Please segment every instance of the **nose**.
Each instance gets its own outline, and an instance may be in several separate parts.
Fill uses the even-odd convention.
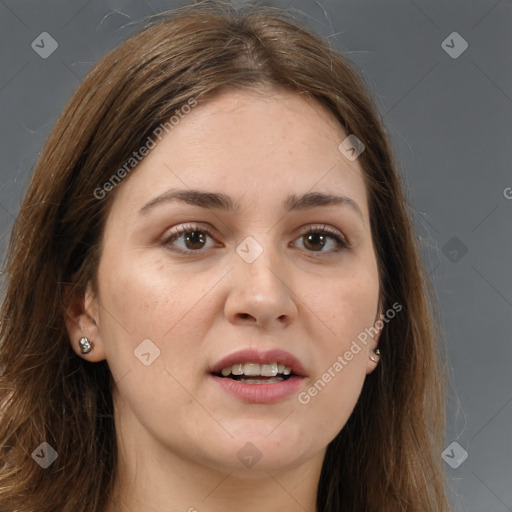
[[[264,249],[262,253],[255,261],[248,263],[236,254],[234,256],[234,268],[230,274],[231,286],[225,305],[225,316],[231,323],[241,325],[255,325],[267,328],[284,328],[293,322],[297,315],[296,296],[293,291],[293,283],[289,272],[285,271],[285,265],[280,255],[269,249]]]

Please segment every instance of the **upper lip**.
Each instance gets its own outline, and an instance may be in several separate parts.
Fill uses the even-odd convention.
[[[243,349],[235,352],[225,357],[213,365],[209,373],[220,373],[222,369],[239,363],[249,363],[270,364],[275,362],[290,367],[293,374],[304,377],[306,374],[303,366],[297,358],[288,352],[278,349],[273,349],[265,351],[260,351],[256,349]]]

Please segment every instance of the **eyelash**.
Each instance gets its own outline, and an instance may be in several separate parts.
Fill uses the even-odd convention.
[[[318,234],[327,235],[335,241],[337,245],[336,249],[329,251],[306,251],[313,254],[317,253],[320,254],[330,254],[342,252],[350,249],[350,246],[346,240],[342,237],[338,231],[326,225],[312,225],[302,229],[297,238],[298,239],[309,234]],[[206,233],[210,238],[214,239],[214,235],[210,229],[194,224],[190,224],[181,226],[167,236],[163,241],[163,245],[169,247],[173,241],[174,241],[184,234],[196,231]],[[200,253],[207,249],[189,250],[173,247],[171,251],[183,254]]]

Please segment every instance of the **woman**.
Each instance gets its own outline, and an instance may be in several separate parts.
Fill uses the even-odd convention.
[[[440,462],[443,427],[443,387],[425,276],[419,260],[407,208],[384,129],[362,82],[341,55],[282,11],[270,8],[237,8],[208,2],[178,10],[143,30],[103,59],[81,84],[50,135],[14,227],[6,267],[8,282],[1,318],[1,445],[0,506],[1,511],[159,511],[163,510],[440,511],[448,511]]]

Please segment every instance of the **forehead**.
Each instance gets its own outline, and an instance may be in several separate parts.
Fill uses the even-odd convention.
[[[193,107],[149,153],[122,186],[117,199],[134,208],[139,207],[156,195],[172,188],[221,191],[231,196],[238,203],[251,202],[282,203],[283,196],[301,195],[309,191],[341,194],[353,197],[366,215],[366,194],[362,169],[357,160],[349,162],[337,148],[347,135],[331,113],[316,101],[308,100],[299,94],[286,91],[253,92],[245,91],[227,91],[212,99]]]

